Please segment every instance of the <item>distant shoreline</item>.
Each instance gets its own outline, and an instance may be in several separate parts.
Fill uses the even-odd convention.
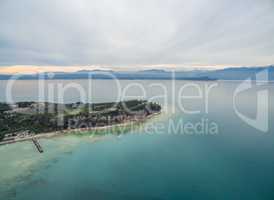
[[[24,78],[25,77],[19,78],[14,78],[10,77],[6,78],[1,78],[0,76],[0,80],[2,81],[17,80],[23,81],[21,80],[32,81],[37,80],[35,81],[42,80],[166,80],[191,81],[217,81],[222,79],[208,78],[175,78],[177,77],[173,78],[171,77],[169,78],[132,78],[122,78],[118,77],[112,78],[91,78],[87,77],[81,78],[77,77],[61,78]]]
[[[106,80],[169,80],[201,81],[231,80],[244,80],[255,76],[259,73],[264,71],[268,73],[269,75],[268,81],[273,81],[274,65],[268,65],[264,66],[251,66],[233,67],[229,67],[210,69],[197,69],[181,70],[174,68],[174,70],[155,69],[151,69],[138,71],[134,71],[126,70],[128,71],[110,70],[83,70],[72,72],[44,72],[32,74],[6,74],[0,73],[0,80],[75,80],[79,79]]]

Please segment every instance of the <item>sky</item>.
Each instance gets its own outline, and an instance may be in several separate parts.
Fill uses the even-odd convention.
[[[131,70],[143,68],[206,68],[211,67],[215,68],[237,66],[258,66],[274,64],[274,0],[135,0],[49,0],[45,1],[33,0],[0,0],[0,72],[10,73],[32,71],[73,71],[78,69],[106,69]]]

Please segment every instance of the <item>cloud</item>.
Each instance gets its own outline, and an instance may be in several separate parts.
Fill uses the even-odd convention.
[[[0,4],[0,66],[17,65],[57,65],[61,66],[84,65],[98,65],[125,66],[170,64],[187,65],[192,66],[198,63],[202,65],[265,65],[274,63],[274,40],[273,36],[274,28],[274,2],[270,0],[241,0],[237,1],[225,0],[134,0],[130,1],[126,0],[80,0],[76,1],[70,0],[49,0],[45,1],[29,0],[20,1],[12,0],[2,0]]]

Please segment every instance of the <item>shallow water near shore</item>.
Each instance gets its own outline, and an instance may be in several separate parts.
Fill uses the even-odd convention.
[[[46,153],[39,154],[31,142],[18,143],[4,146],[0,146],[0,199],[30,200],[35,199],[47,200],[76,199],[155,199],[163,200],[170,199],[227,199],[272,200],[274,196],[274,124],[272,123],[274,114],[273,99],[274,88],[271,84],[267,86],[270,90],[270,128],[265,134],[241,121],[232,108],[231,95],[238,83],[219,83],[219,85],[209,98],[209,114],[187,115],[180,111],[176,101],[169,100],[167,111],[144,124],[141,128],[137,128],[119,136],[109,134],[102,139],[96,141],[89,135],[78,136],[74,135],[39,140]],[[170,121],[180,124],[189,122],[205,126],[212,121],[218,125],[218,132],[214,134],[186,132],[182,129],[170,129]],[[110,81],[98,81],[95,87],[95,101],[110,101],[116,98]],[[22,81],[18,86],[24,84],[31,88],[23,94],[15,87],[15,99],[20,100],[35,100],[36,94],[34,81]],[[242,97],[241,108],[250,113],[254,105],[252,101],[256,95],[255,91],[251,90]],[[78,100],[72,90],[66,97],[68,102]],[[147,88],[148,95],[152,96],[160,92],[155,89]],[[200,101],[187,102],[187,106],[202,106]],[[136,81],[146,86],[157,81]],[[162,82],[171,90],[171,84],[168,80]],[[85,80],[75,80],[79,84],[86,85]],[[175,87],[187,83],[180,80]],[[121,81],[123,86],[127,85],[129,81]],[[198,82],[202,86],[209,83],[205,82]],[[174,112],[170,111],[173,106],[177,107]],[[2,82],[0,86],[4,88],[5,83]],[[176,94],[180,91],[175,88]],[[138,91],[132,92],[138,95]]]

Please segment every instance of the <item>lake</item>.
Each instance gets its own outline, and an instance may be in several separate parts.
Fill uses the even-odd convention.
[[[97,80],[91,82],[87,80],[50,80],[40,83],[34,80],[28,81],[17,81],[9,86],[8,81],[0,81],[0,101],[38,101],[73,102],[79,101],[90,102],[103,102],[116,101],[132,98],[147,99],[158,102],[163,106],[162,114],[150,120],[146,123],[119,136],[108,134],[97,141],[89,134],[82,136],[74,135],[40,140],[45,152],[40,155],[31,142],[19,143],[0,147],[0,199],[30,200],[91,199],[135,199],[162,200],[201,199],[205,200],[220,199],[229,200],[233,199],[268,200],[274,199],[274,126],[273,122],[274,112],[274,83],[267,83],[259,87],[255,85],[251,88],[238,94],[236,89],[240,87],[241,82],[181,81],[133,80],[129,81]],[[258,96],[260,89],[268,90],[267,96]],[[269,104],[267,110],[268,116],[260,120],[264,115],[267,100]],[[257,113],[262,113],[254,123]],[[40,94],[42,87],[44,92]]]

